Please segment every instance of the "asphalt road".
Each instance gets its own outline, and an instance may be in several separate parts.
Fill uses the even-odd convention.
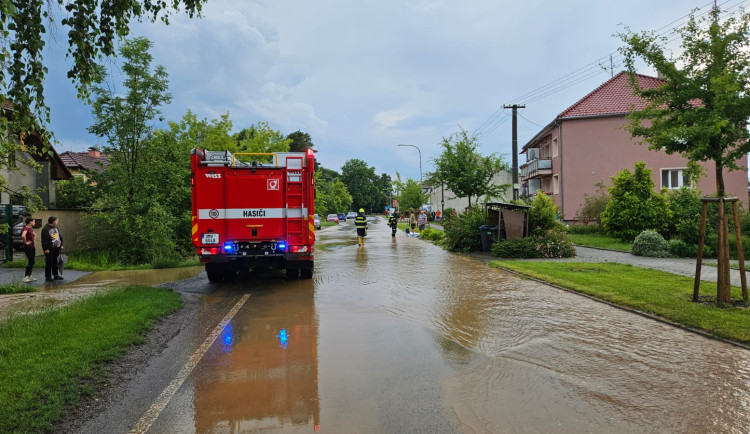
[[[358,247],[351,223],[319,231],[314,279],[288,281],[277,271],[257,271],[232,283],[208,284],[205,273],[167,285],[184,295],[185,308],[159,325],[144,343],[111,369],[110,385],[57,427],[55,431],[70,432],[423,432],[746,432],[750,426],[750,355],[748,351],[712,340],[570,293],[489,268],[476,258],[451,254],[427,242],[400,233],[394,240],[382,221],[372,222],[365,248]]]

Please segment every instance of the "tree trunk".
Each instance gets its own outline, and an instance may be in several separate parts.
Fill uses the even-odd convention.
[[[729,260],[728,226],[725,213],[725,203],[724,199],[725,193],[723,177],[723,166],[720,162],[716,161],[716,178],[718,202],[718,247],[717,258],[718,262],[717,291],[717,306],[722,307],[724,303],[731,302],[731,292]]]

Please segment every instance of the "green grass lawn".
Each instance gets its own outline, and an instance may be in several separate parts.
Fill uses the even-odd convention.
[[[608,249],[621,251],[630,252],[632,248],[632,242],[624,242],[619,239],[600,234],[568,234],[575,245],[586,247],[591,247]]]
[[[14,282],[0,285],[0,294],[7,294],[22,293],[33,292],[36,290],[34,286],[29,285],[22,282],[22,278],[20,274],[17,281]]]
[[[122,263],[119,259],[116,253],[107,251],[81,251],[68,253],[69,259],[66,266],[66,269],[95,272],[108,270],[112,271],[163,268],[170,268],[187,267],[200,265],[199,258],[194,257],[178,260],[158,260],[151,263],[130,265]],[[7,262],[3,264],[4,267],[13,268],[25,268],[27,264],[27,260],[23,258]],[[44,269],[45,263],[44,256],[37,257],[34,269]]]
[[[92,393],[100,377],[102,365],[123,355],[129,345],[142,341],[142,333],[151,327],[156,319],[176,310],[181,306],[180,296],[168,290],[142,286],[129,286],[93,296],[71,305],[37,314],[14,317],[0,324],[0,432],[36,432],[49,431],[53,422],[61,417],[67,405],[76,405],[80,396]]]
[[[634,267],[629,265],[609,263],[547,262],[503,261],[491,261],[490,266],[508,269],[623,306],[659,316],[673,322],[705,331],[720,337],[746,343],[750,342],[750,308],[732,307],[719,309],[712,305],[692,302],[693,279],[656,270]],[[716,295],[716,284],[713,282],[701,282],[701,295]],[[741,289],[733,286],[732,293],[734,299],[741,299]]]

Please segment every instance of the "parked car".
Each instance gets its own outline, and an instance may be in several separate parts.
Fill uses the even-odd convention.
[[[320,218],[318,214],[314,214],[314,228],[317,229],[321,229],[321,223]]]
[[[351,211],[346,215],[347,219],[355,219],[357,215],[357,213],[353,211]]]
[[[13,247],[17,250],[21,250],[23,246],[23,240],[21,236],[22,231],[24,226],[24,222],[22,221],[18,223],[13,227],[12,236],[12,241]]]
[[[337,217],[338,217],[339,222],[346,222],[346,215],[343,213],[339,213]]]
[[[327,214],[326,221],[329,222],[334,222],[338,223],[339,222],[339,218],[338,217],[336,214],[329,214],[328,216]]]
[[[19,205],[12,205],[12,221],[14,225],[20,221],[24,220],[25,217],[30,217],[31,215],[30,211],[27,206]],[[5,210],[6,204],[0,204],[0,223],[5,223],[6,219],[5,214]]]

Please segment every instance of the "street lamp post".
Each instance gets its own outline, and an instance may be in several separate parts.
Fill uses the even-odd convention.
[[[422,185],[422,174],[421,155],[421,151],[418,147],[414,145],[404,144],[398,144],[398,146],[406,146],[413,147],[417,149],[419,153],[419,158],[420,178],[420,189]]]

